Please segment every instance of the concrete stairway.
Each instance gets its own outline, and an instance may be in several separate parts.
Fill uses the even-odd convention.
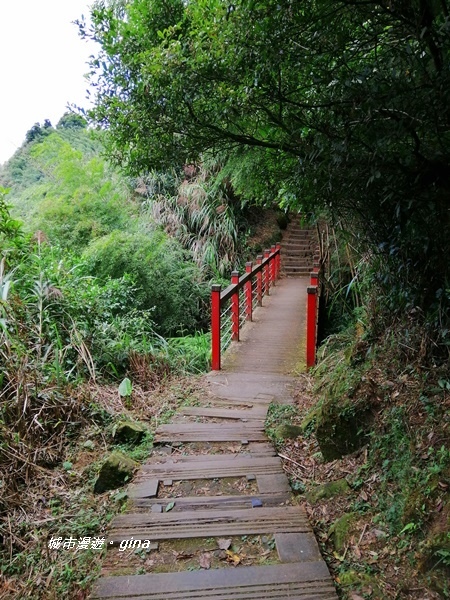
[[[283,274],[288,277],[299,276],[308,276],[313,268],[314,258],[318,248],[317,233],[315,229],[302,227],[299,221],[292,221],[289,225],[283,237],[281,245],[282,249],[282,260],[281,265]]]

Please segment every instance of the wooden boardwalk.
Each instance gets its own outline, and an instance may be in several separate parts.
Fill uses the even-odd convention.
[[[264,558],[249,566],[223,561],[217,569],[204,563],[195,570],[180,571],[115,574],[101,577],[94,586],[91,599],[169,600],[258,600],[267,598],[273,600],[336,600],[337,594],[303,508],[295,503],[280,461],[264,432],[264,422],[270,402],[292,403],[293,375],[303,367],[307,278],[288,278],[280,281],[263,307],[255,311],[255,321],[245,328],[240,342],[232,345],[225,358],[222,371],[210,373],[206,378],[210,393],[205,395],[203,406],[183,408],[170,425],[159,426],[154,441],[162,447],[160,455],[153,455],[128,489],[134,508],[112,520],[108,540],[108,553],[118,552],[117,546],[129,539],[152,541],[151,552],[160,553],[159,543],[183,540],[187,542],[216,539],[220,542],[225,538],[247,540],[247,536],[270,536],[276,549],[276,560],[264,565]],[[174,497],[166,492],[180,484],[193,486],[190,493]],[[219,486],[226,482],[230,487],[227,492]]]

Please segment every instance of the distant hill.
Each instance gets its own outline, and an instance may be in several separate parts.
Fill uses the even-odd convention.
[[[112,168],[103,157],[102,132],[90,130],[80,116],[67,113],[54,128],[48,120],[43,125],[36,123],[27,133],[25,142],[0,170],[0,186],[10,189],[7,200],[12,206],[12,213],[23,220],[25,230],[30,231],[42,230],[52,242],[79,251],[88,245],[90,241],[117,229],[134,229],[130,217],[137,216],[138,207],[133,200],[125,180],[118,171]]]

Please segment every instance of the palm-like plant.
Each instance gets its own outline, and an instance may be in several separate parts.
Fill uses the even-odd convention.
[[[185,179],[179,177],[177,185],[171,180],[171,190],[166,187],[159,174],[152,174],[140,181],[139,191],[146,194],[145,204],[155,221],[163,226],[170,235],[177,237],[184,247],[191,251],[194,259],[198,265],[213,274],[222,276],[233,268],[237,259],[240,206],[226,182],[221,182],[211,176],[210,170],[205,167],[185,167]]]

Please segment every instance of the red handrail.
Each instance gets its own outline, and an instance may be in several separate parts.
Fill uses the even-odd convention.
[[[306,357],[306,365],[308,369],[314,366],[316,361],[316,352],[318,337],[319,304],[320,288],[319,278],[320,268],[320,264],[315,262],[313,270],[310,274],[310,285],[307,289],[307,324]]]
[[[230,340],[239,341],[240,315],[240,307],[239,296],[241,288],[245,290],[245,320],[252,320],[254,299],[257,305],[261,305],[263,296],[269,293],[271,286],[275,285],[275,280],[280,276],[281,252],[281,246],[278,242],[271,250],[265,250],[264,257],[258,255],[255,266],[252,262],[246,263],[246,272],[241,277],[237,271],[233,271],[230,285],[222,291],[220,285],[213,285],[211,293],[211,329],[212,339],[211,366],[212,370],[220,370],[221,366],[222,340],[222,310],[228,301],[231,300],[231,323]],[[254,281],[256,285],[254,294],[253,287]],[[224,345],[227,346],[227,340]]]

